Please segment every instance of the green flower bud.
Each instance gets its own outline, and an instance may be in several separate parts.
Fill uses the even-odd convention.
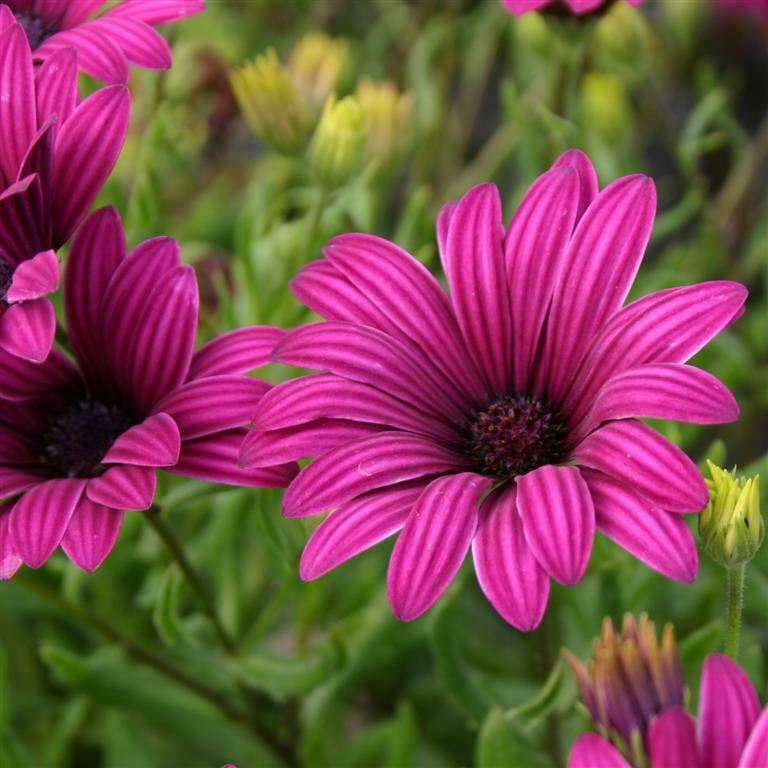
[[[759,475],[752,478],[737,478],[735,468],[731,473],[708,461],[711,477],[707,482],[710,492],[710,501],[699,517],[699,532],[704,548],[710,556],[725,567],[737,566],[750,561],[761,546],[764,536],[764,524],[760,512],[759,489]]]
[[[581,108],[585,125],[596,131],[607,139],[618,139],[623,133],[632,120],[631,108],[624,83],[621,78],[611,75],[592,72],[585,76],[581,93]]]
[[[365,117],[362,109],[354,97],[347,97],[338,102],[332,95],[326,104],[312,143],[310,158],[312,170],[320,183],[327,188],[331,189],[341,186],[355,174],[362,162],[366,141]]]
[[[413,101],[409,92],[401,93],[392,82],[374,82],[363,78],[357,86],[356,98],[364,114],[367,134],[366,156],[369,161],[385,164],[394,158],[404,148],[408,141]]]
[[[296,88],[290,75],[280,62],[274,50],[270,48],[266,53],[231,73],[230,79],[234,94],[247,121],[255,133],[268,145],[280,152],[291,154],[299,151],[305,147],[312,129],[313,121],[311,114],[299,98]]]

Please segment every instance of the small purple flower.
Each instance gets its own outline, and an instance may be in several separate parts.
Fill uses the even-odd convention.
[[[104,82],[123,83],[127,81],[129,65],[152,69],[168,69],[172,64],[170,48],[164,38],[155,30],[155,26],[176,22],[202,11],[205,7],[204,0],[123,0],[99,15],[93,16],[106,4],[106,0],[0,0],[0,4],[8,7],[23,28],[34,54],[35,60],[43,62],[66,47],[77,50],[79,67],[86,73]]]
[[[589,561],[596,529],[666,576],[687,582],[695,579],[698,563],[696,545],[681,514],[700,511],[709,499],[706,486],[694,463],[678,448],[638,419],[655,418],[710,424],[735,420],[739,410],[731,393],[709,373],[683,364],[742,313],[747,291],[735,282],[715,282],[665,290],[624,306],[652,228],[656,203],[653,181],[643,176],[622,177],[599,193],[595,171],[585,155],[572,150],[534,183],[505,231],[498,189],[489,183],[472,189],[459,203],[446,206],[438,218],[438,241],[451,296],[419,262],[395,245],[374,236],[351,234],[331,240],[323,259],[304,268],[291,285],[298,298],[328,321],[293,330],[275,349],[276,361],[325,372],[281,384],[262,399],[240,458],[255,467],[308,456],[316,458],[289,487],[282,506],[287,518],[332,512],[310,539],[301,561],[302,578],[314,579],[400,530],[389,566],[388,588],[395,616],[412,620],[430,608],[449,585],[471,548],[480,586],[499,613],[521,631],[536,628],[545,613],[551,578],[565,585],[579,582]]]
[[[581,16],[602,10],[616,0],[500,0],[505,8],[516,17],[531,12],[543,10],[577,16]],[[631,6],[639,6],[646,0],[626,0]]]
[[[716,654],[708,657],[704,665],[697,720],[693,718],[682,706],[662,707],[659,714],[651,720],[641,739],[646,745],[646,754],[638,763],[630,750],[627,756],[603,737],[592,733],[579,736],[570,753],[568,768],[669,768],[673,766],[683,768],[760,768],[768,765],[768,706],[761,713],[758,697],[749,679],[736,663],[724,656]],[[626,702],[629,707],[639,707],[635,698]],[[648,696],[654,695],[649,687]]]
[[[30,48],[22,29],[4,6],[0,6],[0,349],[34,362],[44,360],[50,350],[55,330],[54,311],[46,296],[58,288],[60,271],[54,251],[66,242],[87,212],[115,164],[127,133],[130,105],[128,89],[118,85],[105,88],[78,103],[76,53],[72,49],[57,51],[40,69],[34,70]]]
[[[117,212],[105,207],[91,216],[81,227],[71,246],[64,283],[65,306],[70,345],[79,369],[56,349],[43,363],[33,364],[0,352],[0,500],[0,578],[10,578],[22,562],[37,569],[60,544],[73,562],[89,571],[97,568],[113,547],[125,510],[145,510],[151,506],[156,486],[156,467],[197,479],[243,486],[283,487],[291,480],[298,468],[289,463],[267,469],[245,470],[238,467],[237,457],[255,401],[271,387],[266,382],[242,374],[268,363],[273,346],[286,332],[270,327],[249,327],[226,334],[194,351],[198,317],[198,290],[193,268],[180,264],[178,244],[170,238],[150,239],[126,255],[125,237]]]

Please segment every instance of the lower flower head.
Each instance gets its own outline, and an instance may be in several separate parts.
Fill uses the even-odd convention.
[[[508,228],[504,228],[499,190],[488,184],[471,189],[459,203],[446,205],[437,222],[438,243],[450,293],[414,258],[386,240],[358,233],[337,237],[325,248],[325,258],[304,268],[292,283],[294,294],[326,321],[292,331],[275,349],[276,361],[322,372],[279,385],[261,400],[241,456],[246,465],[314,457],[284,495],[283,512],[288,518],[330,513],[311,538],[301,559],[301,577],[311,580],[397,532],[387,583],[393,611],[402,620],[415,619],[435,603],[471,551],[480,586],[503,618],[524,631],[538,626],[546,608],[551,578],[567,586],[579,582],[589,562],[596,529],[669,578],[692,581],[697,571],[697,549],[682,514],[701,511],[707,501],[707,487],[691,459],[640,420],[653,417],[711,424],[735,419],[739,410],[730,392],[710,374],[684,363],[741,314],[747,291],[737,283],[717,282],[665,290],[624,306],[656,214],[654,185],[644,176],[623,177],[599,192],[594,168],[584,154],[572,150],[533,184]]]

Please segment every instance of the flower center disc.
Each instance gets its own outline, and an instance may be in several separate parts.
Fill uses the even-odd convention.
[[[100,462],[117,438],[132,425],[132,421],[126,412],[114,405],[107,405],[89,399],[78,402],[53,419],[42,439],[41,460],[56,477],[98,477],[105,469]]]
[[[538,400],[525,396],[504,396],[478,415],[469,430],[469,454],[478,461],[480,471],[493,477],[510,479],[547,464],[558,463],[565,455],[564,445],[565,427],[559,421],[555,413]]]
[[[48,28],[39,16],[30,12],[15,12],[16,21],[19,23],[26,35],[31,49],[35,50],[50,37],[54,34],[54,30]]]

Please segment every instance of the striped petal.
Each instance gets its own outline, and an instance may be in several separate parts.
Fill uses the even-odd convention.
[[[701,768],[696,740],[696,722],[690,714],[679,708],[674,708],[662,712],[651,724],[648,737],[649,752],[651,768]]]
[[[148,509],[152,505],[157,485],[157,474],[155,468],[132,465],[117,465],[110,467],[102,476],[89,480],[86,490],[86,495],[93,503],[119,510],[133,510],[140,511]]]
[[[559,157],[557,161],[553,164],[552,168],[571,168],[577,171],[579,178],[579,203],[577,211],[577,222],[581,219],[587,209],[598,195],[599,191],[597,175],[593,165],[586,154],[579,150],[568,150]]]
[[[485,595],[501,616],[518,630],[526,632],[538,628],[546,610],[550,588],[549,577],[533,555],[525,537],[522,521],[516,507],[516,491],[511,484],[503,488],[493,491],[484,502],[481,509],[479,526],[473,542],[473,556],[475,569],[479,583]]]
[[[193,356],[189,372],[189,380],[211,376],[244,374],[267,365],[271,360],[273,351],[278,342],[285,338],[287,332],[280,328],[265,326],[252,326],[235,330],[217,337],[200,348]]]
[[[62,125],[70,116],[78,104],[77,55],[73,49],[64,48],[52,54],[39,68],[36,75],[36,91],[38,124],[42,126],[51,116],[56,115],[58,124]]]
[[[56,330],[56,319],[53,307],[47,298],[10,305],[0,317],[0,347],[12,355],[34,363],[40,363],[46,359],[52,348]]]
[[[110,553],[119,534],[124,515],[123,511],[97,504],[83,496],[77,505],[61,544],[63,549],[71,561],[80,568],[88,572],[93,572],[99,567]]]
[[[571,750],[568,761],[568,768],[632,768],[629,764],[615,747],[596,734],[588,733],[579,737]]]
[[[167,414],[157,413],[144,420],[141,424],[131,427],[117,439],[102,460],[103,464],[127,464],[146,467],[166,467],[174,465],[178,461],[180,450],[180,433],[175,421]]]
[[[414,620],[431,608],[448,587],[461,566],[471,545],[477,527],[479,502],[490,486],[491,480],[473,473],[462,473],[436,479],[428,485],[415,504],[395,545],[388,569],[387,582],[390,602],[394,615],[402,621]]]
[[[125,55],[115,42],[90,26],[81,25],[71,29],[60,31],[45,41],[35,52],[36,59],[45,60],[63,49],[74,48],[77,52],[79,66],[82,71],[102,82],[114,84],[125,84],[128,79],[128,65]]]
[[[58,289],[60,277],[59,263],[53,250],[48,250],[37,254],[19,264],[14,271],[12,284],[6,295],[6,300],[10,303],[38,299],[53,293]]]
[[[287,491],[283,499],[283,514],[288,517],[303,517],[331,510],[368,491],[425,476],[458,471],[468,468],[469,461],[462,455],[425,438],[398,432],[385,432],[342,445],[319,458],[302,471]]]
[[[594,539],[595,523],[595,510],[587,485],[577,467],[546,465],[517,479],[517,506],[523,523],[526,540],[537,561],[552,578],[563,584],[574,584],[581,580],[590,558]]]
[[[425,481],[415,481],[365,494],[344,505],[330,515],[315,531],[305,547],[300,564],[300,576],[305,581],[314,580],[402,529],[414,504],[426,487]]]
[[[766,707],[761,714],[755,725],[747,742],[737,768],[754,768],[754,766],[759,766],[768,765],[768,707]]]
[[[12,504],[0,504],[0,580],[8,580],[16,573],[22,564],[22,560],[18,555],[15,549],[10,532],[10,528],[9,523]]]
[[[572,454],[572,459],[586,466],[600,471],[625,484],[656,505],[669,511],[683,513],[700,511],[706,504],[709,497],[706,485],[697,467],[684,452],[643,423],[632,420],[610,422],[587,437]]]

